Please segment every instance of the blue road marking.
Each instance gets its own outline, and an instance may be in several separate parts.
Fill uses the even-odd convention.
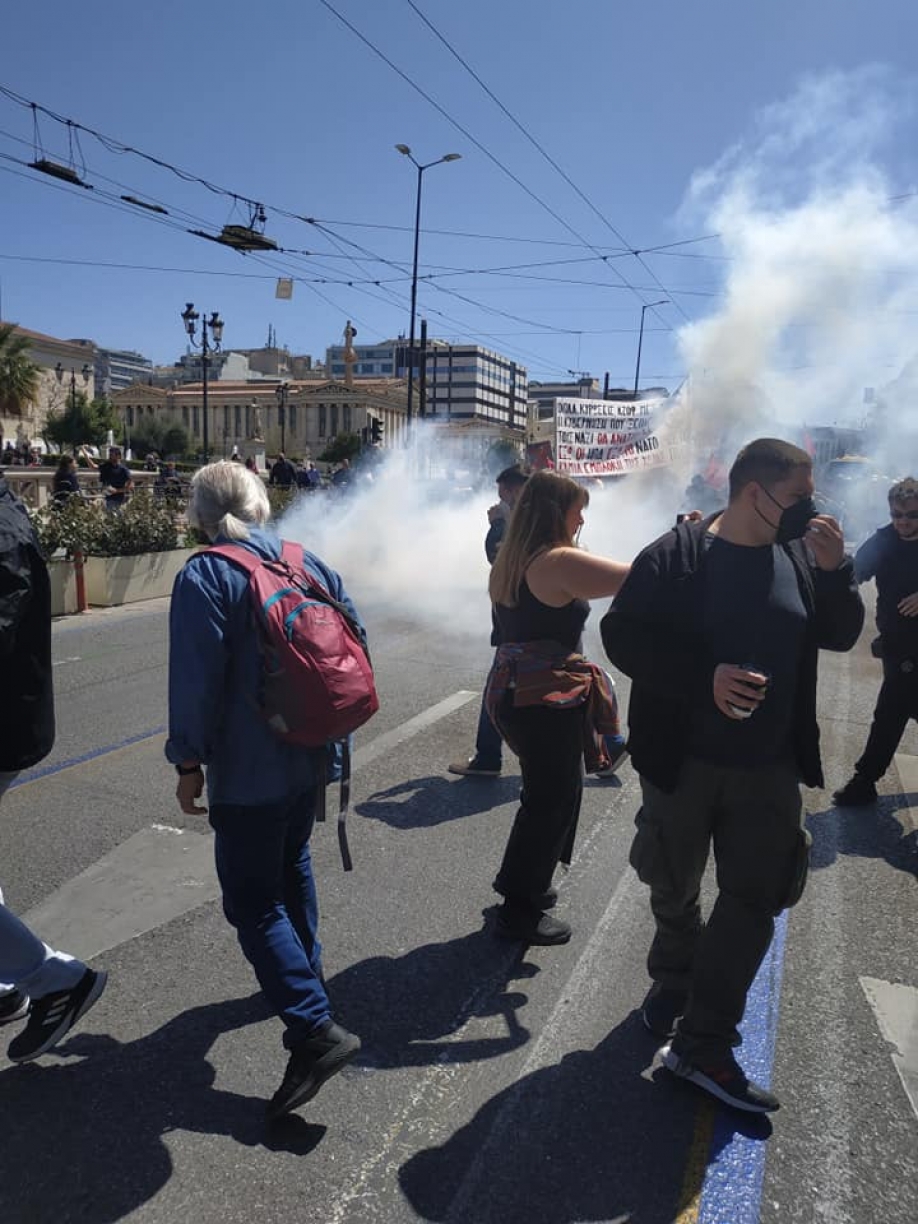
[[[737,1131],[738,1115],[735,1111],[720,1109],[716,1115],[698,1217],[699,1224],[759,1224],[767,1144],[763,1136],[755,1137],[754,1130],[762,1119],[750,1114],[749,1135]],[[750,991],[741,1031],[743,1038],[740,1061],[747,1075],[765,1087],[770,1087],[778,1025],[787,925],[787,911],[777,918],[774,938]]]
[[[23,772],[11,785],[10,790],[25,784],[60,772],[74,766],[79,765],[129,746],[165,733],[167,727],[163,725],[126,738],[113,744],[94,749],[78,756],[46,766],[39,766]]]

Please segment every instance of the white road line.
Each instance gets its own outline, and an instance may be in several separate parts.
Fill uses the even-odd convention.
[[[918,794],[918,756],[904,753],[895,753],[894,763],[899,775],[903,793],[908,794]],[[895,817],[901,822],[906,833],[918,830],[918,807],[904,807],[896,810]]]
[[[142,829],[68,882],[23,916],[23,920],[46,942],[86,961],[152,930],[221,895],[213,866],[213,838],[208,834],[198,833],[159,823]],[[363,768],[477,697],[477,693],[461,689],[393,730],[376,737],[355,753],[355,765]]]
[[[82,661],[82,656],[72,656],[70,657],[66,657],[52,662],[52,666],[57,667],[66,664]]]
[[[907,985],[861,976],[859,981],[874,1013],[883,1038],[895,1048],[892,1059],[916,1117],[918,1117],[918,989]]]
[[[447,698],[422,712],[396,728],[380,735],[354,753],[354,765],[363,768],[377,759],[390,753],[394,748],[480,696],[476,691],[459,690]]]

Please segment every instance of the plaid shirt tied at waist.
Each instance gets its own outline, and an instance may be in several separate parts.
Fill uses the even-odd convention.
[[[603,737],[620,735],[619,711],[613,680],[605,670],[557,642],[546,640],[504,644],[498,647],[485,690],[485,703],[489,716],[510,749],[520,755],[512,733],[501,717],[509,699],[514,709],[540,705],[559,710],[585,705],[583,743],[586,772],[592,773],[610,764]]]

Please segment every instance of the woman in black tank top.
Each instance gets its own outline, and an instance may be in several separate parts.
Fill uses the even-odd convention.
[[[628,575],[628,565],[585,553],[574,544],[589,497],[587,490],[568,477],[545,471],[531,475],[519,496],[491,573],[489,588],[502,643],[545,641],[557,642],[565,653],[579,652],[590,599],[614,596]],[[568,924],[546,914],[554,870],[562,857],[569,862],[582,796],[584,706],[554,708],[544,705],[514,708],[511,699],[501,713],[520,749],[522,788],[520,804],[494,887],[505,898],[497,917],[498,934],[528,943],[553,944],[568,942],[571,932]]]

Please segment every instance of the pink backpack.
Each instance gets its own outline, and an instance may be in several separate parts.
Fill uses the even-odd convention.
[[[380,708],[373,673],[362,630],[344,604],[333,598],[323,585],[305,569],[302,546],[283,540],[280,560],[265,560],[240,544],[211,547],[208,552],[223,557],[247,572],[253,618],[258,630],[263,667],[257,705],[269,728],[284,742],[318,749],[331,742],[342,740],[363,724]]]

